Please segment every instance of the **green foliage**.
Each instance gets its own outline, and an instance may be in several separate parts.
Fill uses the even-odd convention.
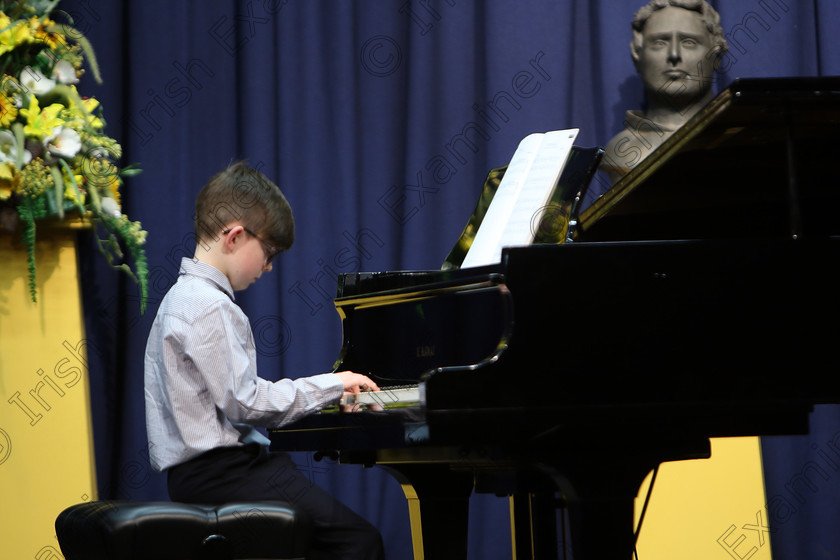
[[[25,198],[17,208],[22,224],[22,241],[26,248],[27,252],[27,265],[29,276],[29,288],[33,303],[37,300],[36,277],[35,249],[36,233],[36,220],[47,216],[47,212],[42,201],[39,205],[39,199]]]

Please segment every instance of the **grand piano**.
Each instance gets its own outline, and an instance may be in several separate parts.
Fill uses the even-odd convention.
[[[410,386],[406,402],[399,391],[370,394],[375,404],[355,414],[326,411],[270,433],[273,447],[336,456],[340,462],[383,467],[400,481],[408,499],[415,559],[466,558],[468,499],[472,491],[510,496],[514,558],[557,559],[557,510],[568,511],[574,559],[629,559],[634,548],[633,503],[643,478],[663,462],[709,457],[711,437],[808,433],[808,416],[815,404],[840,402],[834,345],[839,334],[840,190],[833,158],[839,152],[840,80],[832,78],[738,79],[590,207],[572,218],[575,228],[570,242],[505,248],[497,265],[446,270],[341,274],[335,303],[343,324],[343,345],[335,367],[367,373],[382,387]]]

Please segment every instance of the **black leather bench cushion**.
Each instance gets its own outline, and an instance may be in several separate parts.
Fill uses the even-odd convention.
[[[200,505],[166,502],[103,501],[77,504],[66,509],[56,518],[56,532],[65,560],[218,560],[230,558],[243,559],[287,559],[304,558],[312,536],[311,522],[307,515],[293,509],[285,502],[241,502],[218,505]]]

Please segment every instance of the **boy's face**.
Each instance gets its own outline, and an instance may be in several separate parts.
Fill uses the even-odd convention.
[[[226,273],[234,291],[244,290],[257,281],[264,272],[271,271],[272,267],[269,261],[269,248],[265,246],[265,242],[247,231],[241,226],[234,226],[222,234],[227,238],[227,242],[232,249]]]

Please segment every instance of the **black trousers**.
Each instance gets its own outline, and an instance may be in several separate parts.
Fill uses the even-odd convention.
[[[302,474],[286,453],[270,452],[257,443],[239,446],[214,449],[168,470],[168,491],[172,501],[190,503],[222,503],[232,501],[282,500],[297,508],[305,511],[314,519],[315,539],[309,556],[310,560],[337,559],[384,560],[384,549],[381,536],[377,529],[360,516],[345,506]]]

